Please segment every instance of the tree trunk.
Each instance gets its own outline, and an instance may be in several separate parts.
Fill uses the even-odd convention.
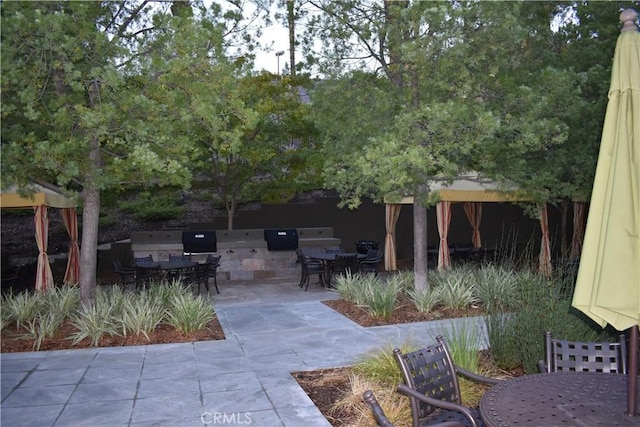
[[[414,284],[416,291],[420,292],[427,289],[428,285],[427,275],[428,271],[427,254],[427,208],[420,204],[417,195],[414,197],[413,212],[414,244],[414,272],[415,280]]]
[[[290,73],[291,77],[295,77],[296,74],[295,65],[295,17],[294,0],[287,0],[287,11],[288,15],[287,18],[288,24],[289,42],[290,64]]]
[[[82,226],[82,232],[80,258],[80,289],[82,302],[86,305],[90,305],[94,302],[96,282],[97,264],[98,231],[100,202],[100,190],[91,186],[85,186],[82,192],[83,203]]]
[[[236,200],[232,200],[231,202],[225,205],[227,213],[228,220],[227,223],[227,229],[229,230],[233,230],[233,221],[237,204]]]
[[[101,158],[100,143],[97,137],[90,137],[89,143],[90,147],[89,154],[89,160],[91,167],[84,178],[82,197],[83,201],[82,232],[80,259],[80,289],[82,302],[87,305],[93,304],[95,296],[97,265],[97,255],[100,201],[100,190],[96,182],[96,177],[101,171]],[[100,85],[99,81],[92,81],[87,88],[90,108],[95,108],[99,103],[99,95]]]

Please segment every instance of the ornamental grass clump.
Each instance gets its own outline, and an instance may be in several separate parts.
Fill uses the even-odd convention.
[[[53,310],[51,311],[45,311],[42,313],[38,313],[33,319],[22,325],[26,332],[20,336],[34,339],[33,350],[38,351],[43,343],[44,339],[53,337],[62,325],[66,317],[62,312]]]
[[[119,331],[116,323],[114,320],[115,307],[111,306],[108,298],[99,297],[100,293],[96,293],[96,302],[92,305],[84,305],[72,315],[72,324],[76,327],[77,331],[70,336],[73,346],[86,338],[90,339],[91,346],[98,346],[100,340],[103,336],[110,335],[118,335]]]
[[[475,287],[475,293],[479,300],[483,305],[485,312],[490,313],[512,309],[517,303],[519,297],[517,284],[518,274],[515,270],[499,266],[489,264],[482,266],[474,271]]]
[[[443,333],[448,348],[452,359],[455,364],[469,371],[482,375],[486,375],[486,373],[480,371],[479,356],[479,350],[481,343],[479,328],[477,324],[471,320],[457,322],[451,322],[448,328]],[[460,387],[461,397],[467,406],[478,406],[481,398],[485,391],[489,388],[488,386],[458,377]]]
[[[390,317],[393,312],[399,292],[399,283],[395,281],[383,281],[375,277],[364,280],[363,286],[364,290],[362,297],[362,304],[369,313],[374,317],[386,319]]]
[[[122,311],[119,317],[119,328],[123,337],[132,334],[137,335],[142,334],[149,341],[149,333],[153,332],[163,320],[165,316],[165,309],[161,306],[152,298],[147,294],[140,294],[138,298],[129,299],[125,301],[122,307]]]
[[[403,381],[402,373],[393,353],[393,345],[388,344],[366,354],[352,369],[352,373],[349,377],[349,391],[332,407],[335,412],[343,410],[358,413],[360,417],[355,425],[375,425],[371,412],[362,401],[362,395],[367,390],[373,390],[376,398],[387,416],[396,425],[411,425],[411,418],[410,407],[407,403],[406,397],[395,391],[396,386]],[[414,351],[418,349],[418,345],[405,341],[400,347],[403,353]]]
[[[35,318],[42,309],[44,305],[40,293],[33,294],[27,292],[17,293],[17,294],[10,293],[2,300],[3,312],[7,312],[3,316],[7,318],[7,323],[14,320],[17,328],[24,326],[35,321]]]
[[[466,267],[457,267],[452,269],[431,273],[443,307],[449,309],[464,309],[469,307],[478,303],[478,299],[475,294],[471,271]]]
[[[170,302],[170,306],[167,311],[167,323],[186,333],[190,333],[204,328],[214,316],[215,312],[211,303],[207,300],[199,296],[195,296],[185,292],[186,293],[177,294],[173,296]]]
[[[346,274],[337,276],[335,279],[335,288],[341,298],[356,305],[364,305],[365,293],[366,293],[370,282],[378,280],[372,275],[364,275],[357,273],[354,274],[348,271]]]
[[[407,295],[419,311],[425,313],[430,313],[435,307],[441,303],[440,295],[437,289],[431,286],[423,289],[418,289],[414,288],[407,290]]]

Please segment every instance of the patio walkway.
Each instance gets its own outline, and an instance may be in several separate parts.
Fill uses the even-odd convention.
[[[168,426],[245,425],[275,427],[330,426],[289,372],[350,365],[366,352],[390,344],[401,344],[409,340],[418,344],[432,342],[435,336],[452,325],[453,321],[437,321],[367,328],[361,327],[324,305],[319,301],[339,297],[335,293],[312,284],[306,293],[295,284],[266,281],[262,283],[219,282],[221,294],[214,297],[217,313],[227,340],[191,343],[6,354],[1,354],[1,424],[5,426]],[[467,321],[482,323],[478,318]]]

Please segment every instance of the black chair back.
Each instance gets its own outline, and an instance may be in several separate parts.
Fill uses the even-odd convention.
[[[553,338],[551,332],[545,332],[545,361],[539,363],[540,372],[576,371],[581,372],[627,373],[627,354],[625,336],[620,334],[618,342],[590,342],[570,341]]]

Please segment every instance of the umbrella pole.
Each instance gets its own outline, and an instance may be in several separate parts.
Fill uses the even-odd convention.
[[[638,325],[634,325],[630,330],[629,351],[628,391],[627,392],[627,411],[629,416],[636,416],[637,412],[636,402],[637,398],[638,361],[638,342],[639,330]]]

